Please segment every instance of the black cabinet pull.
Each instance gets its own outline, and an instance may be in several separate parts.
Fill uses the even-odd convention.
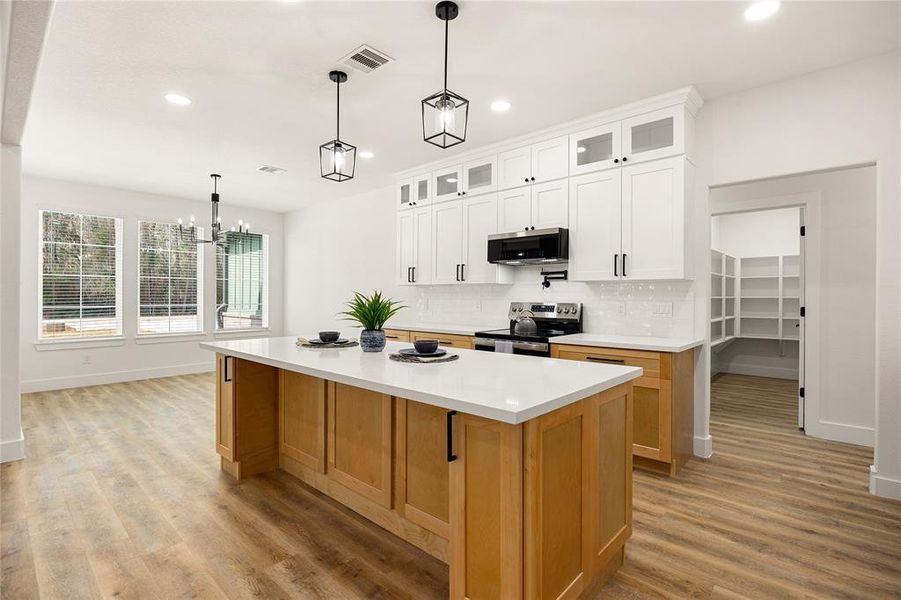
[[[466,195],[466,191],[464,191],[463,190],[462,195]]]
[[[627,277],[626,268],[626,264],[627,254],[623,252],[622,261],[622,273],[623,277]]]
[[[614,254],[614,276],[618,276],[618,264],[619,254],[617,253],[618,254]]]
[[[527,226],[523,229],[526,231],[530,230],[529,229],[529,227]]]
[[[232,382],[232,379],[229,372],[229,361],[233,357],[225,356],[223,362],[223,382]]]
[[[619,158],[614,158],[614,163],[618,163],[620,162]]]
[[[533,226],[532,225],[530,229],[533,230],[536,228]]]
[[[412,283],[415,283],[415,266],[413,266],[412,268],[411,266],[412,279]]]
[[[447,412],[446,418],[447,438],[446,444],[447,446],[447,461],[452,462],[457,459],[457,455],[453,451],[453,416],[457,414],[457,411],[453,410]]]
[[[531,177],[530,179],[531,181],[535,181],[535,177]]]
[[[528,183],[529,180],[527,176],[524,180],[524,181]]]
[[[460,266],[458,263],[455,267],[456,271],[455,273],[455,277],[456,281],[460,282]]]
[[[624,162],[626,162],[628,160],[627,157],[623,157],[622,160]]]
[[[460,280],[461,282],[465,282],[465,274],[464,267],[465,269],[465,264],[461,264],[460,267]]]
[[[587,356],[586,359],[590,361],[610,363],[621,364],[625,364],[625,359],[620,359],[606,358],[591,356]]]
[[[411,278],[411,267],[408,266],[407,275],[407,281],[408,283],[412,283]]]

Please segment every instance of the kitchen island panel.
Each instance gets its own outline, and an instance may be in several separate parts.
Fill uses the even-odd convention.
[[[322,473],[326,472],[326,384],[325,380],[289,371],[279,370],[279,452]]]

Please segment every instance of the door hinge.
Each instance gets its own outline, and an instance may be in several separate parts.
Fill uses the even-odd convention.
[[[806,307],[802,307],[804,306],[800,307],[800,315],[801,317],[805,317],[806,315]]]
[[[805,396],[805,389],[804,387],[800,387],[799,390],[799,394],[801,398],[804,398]]]
[[[800,229],[800,236],[804,237],[806,232],[806,230],[805,226],[801,226]]]

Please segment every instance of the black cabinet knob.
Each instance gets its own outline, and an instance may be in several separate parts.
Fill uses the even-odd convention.
[[[530,181],[535,181],[535,178],[533,177],[529,178],[532,180]]]
[[[624,162],[626,162],[628,160],[627,157],[623,157],[622,160]]]
[[[464,191],[463,190],[462,195],[466,195],[466,192]]]
[[[614,161],[614,163],[618,163],[621,161],[617,158],[615,158]]]
[[[525,178],[524,181],[527,182],[530,180],[527,178]]]
[[[531,230],[534,230],[536,228],[533,226],[531,226]]]
[[[523,229],[526,231],[530,230],[529,229],[529,227],[527,226]]]
[[[461,192],[457,192],[457,196],[461,196]]]

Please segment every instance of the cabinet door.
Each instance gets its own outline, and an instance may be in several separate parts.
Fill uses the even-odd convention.
[[[553,227],[567,227],[569,219],[568,208],[568,182],[565,178],[564,179],[533,185],[531,189],[531,226],[537,229]]]
[[[570,254],[569,265],[570,279],[588,281],[619,280],[619,262],[621,251],[621,172],[618,168],[605,171],[574,177],[569,180],[570,192],[569,202],[570,206],[569,232]]]
[[[412,285],[412,268],[415,264],[415,258],[416,242],[414,210],[401,210],[397,216],[397,225],[396,232],[397,240],[396,263],[396,281],[398,285]]]
[[[617,121],[574,134],[569,136],[569,155],[570,163],[569,174],[572,176],[610,168],[619,165],[622,153],[621,146],[621,131],[620,122]]]
[[[463,238],[462,225],[462,200],[453,201],[434,205],[432,217],[433,222],[432,249],[432,284],[453,284],[459,282],[459,266],[462,262],[462,242]]]
[[[412,199],[415,206],[425,205],[429,203],[431,199],[431,173],[424,173],[413,178],[413,185],[412,189],[413,197]]]
[[[528,185],[532,175],[531,146],[526,146],[499,154],[497,158],[498,178],[498,189],[503,190]]]
[[[671,442],[672,432],[672,381],[647,377],[641,377],[633,381],[634,410],[633,425],[633,453],[638,456],[668,463],[672,458],[672,446]]]
[[[622,152],[624,164],[653,160],[683,154],[685,150],[684,133],[685,108],[681,106],[675,106],[626,119],[622,121]]]
[[[414,284],[430,284],[433,276],[432,269],[432,207],[417,207],[413,209],[415,229],[414,259],[413,263],[412,280]]]
[[[326,380],[286,370],[279,369],[279,453],[321,473],[326,473]]]
[[[464,194],[469,196],[493,192],[497,189],[497,156],[491,156],[485,158],[464,163],[463,168],[463,175],[464,179],[463,190]]]
[[[464,283],[495,283],[497,279],[497,266],[487,261],[487,242],[489,234],[494,234],[497,230],[497,194],[491,194],[474,198],[464,198],[463,203],[463,252],[461,274]]]
[[[498,207],[497,228],[498,232],[523,231],[531,225],[532,219],[531,211],[532,207],[530,186],[503,191],[498,194]]]
[[[676,157],[622,168],[623,203],[622,236],[623,255],[622,278],[640,280],[663,279],[681,279],[685,276],[684,157]]]
[[[397,186],[397,199],[396,203],[397,207],[401,209],[409,207],[413,199],[413,182],[411,178],[398,181]]]
[[[432,176],[433,185],[432,194],[432,198],[434,202],[438,202],[458,197],[462,189],[462,165],[452,165],[435,171]]]
[[[531,181],[538,183],[559,179],[567,176],[569,169],[568,153],[569,143],[569,136],[563,136],[554,139],[531,145]]]

